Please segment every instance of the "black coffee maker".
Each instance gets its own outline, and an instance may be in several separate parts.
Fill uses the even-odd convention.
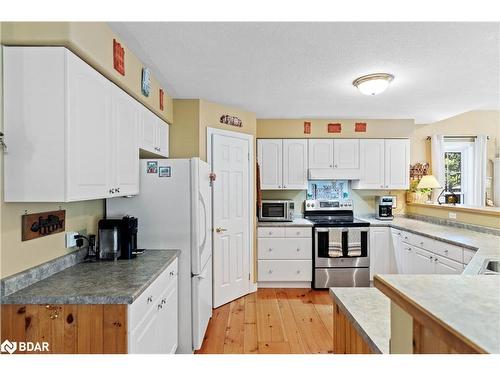
[[[120,219],[103,219],[98,222],[98,243],[99,259],[105,260],[124,259],[131,259],[136,257],[137,245],[138,219],[130,216],[125,216]]]

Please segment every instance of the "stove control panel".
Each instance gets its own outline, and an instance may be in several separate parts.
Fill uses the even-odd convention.
[[[335,200],[306,200],[304,204],[306,211],[321,211],[342,210],[353,210],[353,204],[352,199],[337,199]]]

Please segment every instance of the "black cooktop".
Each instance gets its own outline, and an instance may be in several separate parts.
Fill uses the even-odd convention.
[[[363,227],[370,226],[370,223],[356,218],[352,216],[323,216],[315,215],[307,216],[306,214],[305,218],[313,222],[314,226],[329,227]]]

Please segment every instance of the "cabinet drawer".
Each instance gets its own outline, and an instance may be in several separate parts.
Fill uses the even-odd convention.
[[[285,227],[285,237],[292,238],[312,238],[312,228],[310,227]]]
[[[471,260],[474,255],[475,255],[476,251],[474,250],[464,248],[463,251],[463,264],[467,265]]]
[[[177,259],[175,259],[163,273],[158,276],[158,277],[129,307],[129,329],[132,330],[140,324],[146,317],[150,309],[156,306],[160,297],[166,290],[176,286],[177,274]]]
[[[433,250],[436,254],[457,261],[461,263],[463,262],[463,248],[449,243],[439,241],[435,241],[435,246]]]
[[[285,228],[283,227],[259,227],[258,230],[258,237],[285,237]]]
[[[258,255],[259,259],[303,259],[312,260],[312,240],[309,238],[258,238]]]
[[[259,260],[258,265],[258,281],[312,281],[312,260]]]
[[[421,248],[426,250],[433,251],[435,246],[434,240],[428,237],[412,233],[406,232],[403,235],[403,241],[411,245],[413,245]]]

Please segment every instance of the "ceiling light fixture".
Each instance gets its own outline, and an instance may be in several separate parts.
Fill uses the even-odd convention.
[[[354,80],[352,84],[357,87],[360,92],[365,95],[376,95],[381,93],[386,90],[390,83],[394,80],[394,76],[390,74],[384,73],[374,73],[376,74],[371,74],[360,77]]]

